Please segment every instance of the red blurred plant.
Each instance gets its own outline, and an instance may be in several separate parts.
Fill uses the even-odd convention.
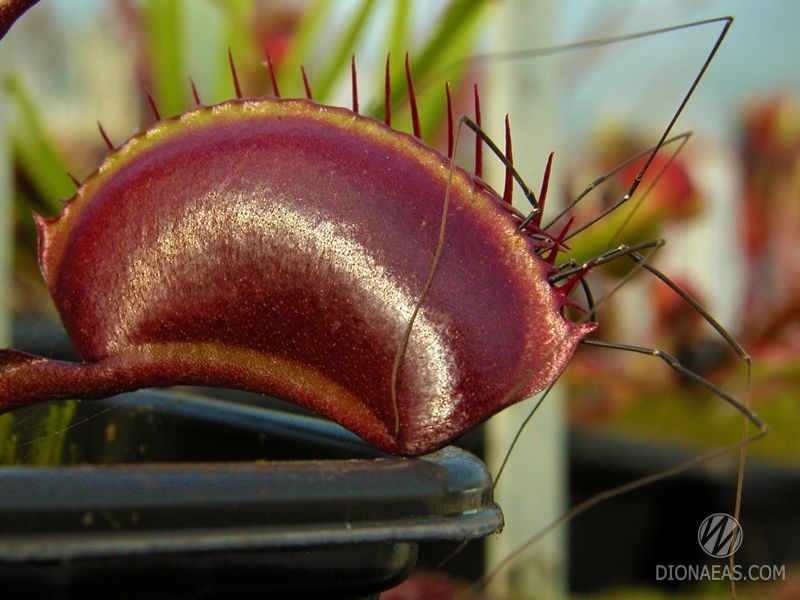
[[[704,202],[693,179],[690,155],[686,149],[676,155],[677,142],[661,149],[654,158],[633,199],[624,206],[615,211],[571,242],[577,255],[586,258],[596,256],[617,244],[623,239],[629,244],[660,238],[664,226],[683,223],[703,210]],[[586,222],[614,204],[624,196],[634,179],[649,158],[648,154],[624,164],[642,152],[654,141],[642,134],[626,132],[621,128],[610,127],[598,137],[589,158],[581,168],[570,176],[570,181],[566,187],[573,197],[572,182],[590,181],[600,174],[618,170],[593,193],[582,200],[573,212],[577,223]],[[611,269],[620,276],[629,268],[623,263],[624,269]]]
[[[800,240],[800,100],[779,92],[773,92],[755,99],[748,104],[744,113],[741,145],[742,173],[744,190],[740,207],[740,225],[746,261],[746,289],[744,303],[745,336],[756,352],[765,356],[791,358],[800,353],[800,254],[797,245]]]

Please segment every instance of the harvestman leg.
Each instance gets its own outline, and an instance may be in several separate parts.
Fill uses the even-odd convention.
[[[659,149],[675,143],[679,144],[667,163],[660,168],[659,172],[639,201],[643,200],[658,181],[677,155],[692,136],[694,132],[687,131],[665,139],[661,142],[641,151],[617,165],[613,169],[597,178],[585,187],[583,191],[570,201],[568,205],[546,224],[543,229],[548,230],[591,192],[626,167],[646,156],[651,155]],[[472,130],[489,148],[497,157],[514,178],[533,207],[533,209],[519,226],[519,230],[523,230],[533,220],[540,210],[538,201],[529,187],[524,181],[513,164],[484,130],[472,119],[464,114],[459,121],[459,127],[463,124]],[[579,229],[568,236],[565,240],[605,217],[632,198],[632,193],[630,189],[627,194]]]
[[[658,357],[677,372],[691,379],[728,403],[747,418],[743,439],[720,448],[683,461],[669,468],[597,494],[579,504],[538,532],[508,556],[477,585],[483,586],[502,568],[525,550],[554,529],[600,503],[690,469],[737,449],[740,451],[735,513],[739,512],[743,471],[741,467],[746,446],[768,434],[770,428],[749,408],[751,383],[751,358],[736,340],[692,297],[659,270],[646,262],[646,258],[639,253],[639,248],[621,246],[615,250],[605,254],[596,260],[605,262],[626,256],[661,280],[698,312],[704,320],[712,326],[746,364],[748,395],[745,404],[739,401],[719,387],[684,366],[673,356],[659,349],[590,339],[582,340],[585,345],[625,351]],[[572,267],[556,278],[564,278],[577,271],[578,267]],[[756,434],[750,435],[747,426],[751,423],[760,429]],[[537,409],[543,398],[541,398],[531,413]],[[661,240],[649,244],[654,245]]]
[[[654,180],[641,197],[640,202],[646,197],[691,136],[693,132],[685,132],[666,139],[653,146],[641,151],[594,180],[559,213],[544,229],[549,228],[590,193],[628,165],[656,151],[661,147],[676,143],[680,143],[667,163],[660,168]],[[539,203],[534,194],[507,156],[478,124],[467,115],[463,115],[458,121],[457,138],[460,136],[462,125],[466,125],[484,142],[504,166],[521,188],[525,197],[531,204],[533,209],[518,227],[521,231],[532,221],[539,212]],[[513,450],[526,427],[557,382],[554,382],[543,391],[529,413],[518,428],[494,478],[493,488],[495,487],[504,471]],[[664,245],[664,240],[655,240],[630,247],[622,246],[614,250],[607,252],[591,261],[593,266],[599,266],[622,256],[647,249],[657,249]],[[552,284],[573,275],[584,269],[575,261],[570,259],[559,269],[560,273],[550,280]],[[594,322],[596,305],[590,288],[582,276],[579,281],[587,300],[589,308],[587,317]],[[439,568],[447,563],[465,548],[470,540],[464,540],[439,563]],[[630,191],[619,201],[603,212],[601,218],[626,202],[633,196]],[[591,222],[597,222],[598,217]]]
[[[479,583],[484,584],[507,563],[546,533],[597,503],[685,470],[737,448],[740,450],[735,517],[739,515],[744,462],[747,444],[767,433],[767,426],[749,410],[751,383],[751,359],[736,341],[693,299],[659,271],[646,263],[646,259],[633,249],[623,246],[595,260],[610,260],[614,253],[631,257],[642,268],[646,269],[661,279],[694,308],[729,344],[746,363],[748,387],[746,403],[742,404],[716,386],[685,368],[672,357],[656,349],[598,342],[594,344],[613,348],[658,356],[680,372],[686,371],[690,376],[733,405],[747,417],[743,439],[736,443],[678,464],[671,468],[600,494],[578,505],[531,538],[528,542],[511,554]],[[685,96],[625,195],[606,212],[581,226],[559,241],[565,241],[589,227],[601,218],[630,200],[637,189],[657,153],[666,142],[671,131],[718,50],[732,23],[732,17],[722,17],[613,38],[602,39],[517,54],[487,55],[484,60],[516,58],[550,54],[570,49],[595,47],[713,23],[725,23],[722,30]],[[429,276],[408,326],[404,340],[396,355],[395,373],[403,357],[414,319],[428,292],[437,268],[443,245],[450,190],[448,183],[441,219],[439,240]],[[457,133],[456,145],[461,132],[461,125],[466,124],[492,149],[520,185],[529,201],[534,205],[534,211],[522,225],[523,229],[541,210],[533,195],[507,158],[475,122],[467,117],[461,117]],[[759,426],[761,430],[758,434],[748,437],[747,425],[751,422]],[[572,206],[602,181],[592,184],[573,202]],[[589,303],[593,305],[587,285],[582,281]],[[735,598],[735,582],[731,579],[731,595]],[[594,318],[594,306],[591,305],[587,316]],[[451,163],[450,178],[455,167]],[[565,213],[561,213],[546,229]],[[733,566],[732,554],[728,563]],[[393,401],[395,382],[393,376]]]
[[[511,161],[481,127],[465,114],[458,122],[457,138],[460,134],[462,125],[469,127],[493,152],[520,186],[526,198],[534,208],[519,226],[521,231],[532,221],[539,211],[539,204],[530,188],[518,172]],[[658,144],[640,152],[619,164],[615,168],[591,182],[578,196],[569,203],[568,207],[548,224],[547,229],[591,192],[628,165],[657,150]],[[556,383],[556,381],[545,389],[540,395],[535,404],[517,430],[513,439],[506,452],[493,482],[493,488],[496,486],[521,435]],[[663,240],[656,240],[629,247],[621,247],[603,254],[592,261],[594,266],[598,266],[626,254],[652,248],[657,249],[664,245]],[[665,146],[677,142],[681,142],[668,162],[660,169],[655,179],[643,195],[642,201],[658,181],[663,173],[691,136],[693,132],[685,132],[664,140],[660,145]],[[591,290],[582,276],[579,280],[589,305],[588,318],[595,321],[595,304]],[[558,270],[570,277],[581,270],[577,262],[570,259]],[[440,568],[461,552],[468,544],[470,540],[464,540],[439,563]],[[628,200],[629,193],[622,201],[613,206],[612,210]],[[570,267],[575,270],[567,271]]]

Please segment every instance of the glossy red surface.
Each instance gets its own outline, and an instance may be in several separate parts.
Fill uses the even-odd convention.
[[[65,326],[86,365],[69,365],[8,352],[0,355],[0,407],[8,408],[53,397],[102,396],[136,388],[177,384],[203,384],[246,388],[294,401],[331,418],[385,451],[413,455],[435,450],[504,407],[546,387],[565,367],[577,343],[594,326],[572,324],[560,315],[564,297],[546,282],[550,266],[535,255],[532,240],[516,231],[517,223],[497,195],[459,168],[454,172],[442,254],[429,292],[414,323],[396,385],[400,428],[396,433],[391,381],[394,359],[430,271],[438,239],[450,162],[415,138],[343,109],[321,106],[309,101],[263,98],[203,108],[159,124],[115,151],[98,171],[89,177],[58,219],[40,221],[40,264]]]

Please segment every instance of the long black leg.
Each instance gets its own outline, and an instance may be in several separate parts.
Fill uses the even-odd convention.
[[[628,274],[626,279],[639,269],[645,269],[665,283],[700,314],[726,341],[745,363],[747,370],[747,394],[744,404],[724,390],[684,366],[671,355],[655,348],[607,342],[596,340],[583,340],[586,345],[626,351],[658,357],[679,373],[693,380],[724,400],[747,418],[746,424],[753,423],[760,430],[751,436],[746,427],[742,439],[723,447],[683,461],[669,468],[600,493],[575,506],[542,529],[507,556],[491,571],[484,576],[474,587],[479,589],[485,586],[496,574],[544,536],[586,511],[603,502],[688,470],[735,450],[740,451],[737,482],[736,503],[734,518],[738,519],[741,497],[742,478],[745,450],[748,445],[768,434],[769,428],[750,408],[750,393],[752,382],[752,360],[744,349],[699,303],[658,269],[649,264],[648,258],[639,253],[639,246],[622,246],[603,255],[594,260],[607,262],[626,256],[636,263],[636,269]],[[643,243],[655,251],[663,245],[662,240]],[[575,275],[581,268],[569,263],[565,271]],[[595,307],[609,298],[610,294],[596,302],[590,301],[590,315]],[[521,429],[515,436],[515,442],[521,434]],[[735,597],[735,589],[732,582],[732,596]],[[619,289],[618,285],[611,293]]]
[[[657,149],[657,145],[654,145],[632,156],[616,166],[610,171],[600,176],[589,184],[574,198],[566,206],[542,228],[548,229],[566,215],[591,192],[626,167],[651,153]],[[680,147],[673,153],[670,163],[692,136],[694,132],[688,131],[669,138],[662,145],[663,148],[676,142],[680,142]],[[600,219],[623,203],[625,201],[618,201],[613,207],[602,214]],[[661,169],[659,175],[653,183],[656,183],[659,178],[669,164],[669,163]]]
[[[581,343],[585,345],[630,352],[656,357],[662,360],[678,373],[701,385],[725,401],[746,417],[758,428],[767,431],[768,427],[758,416],[742,403],[718,386],[683,365],[673,356],[659,349],[655,348],[590,339],[584,339]]]
[[[573,507],[568,511],[539,531],[508,555],[480,580],[474,585],[472,589],[482,589],[503,569],[529,548],[552,531],[574,519],[581,514],[603,502],[644,487],[699,466],[749,444],[763,437],[768,433],[765,429],[743,440],[733,443],[713,451],[683,461],[669,468],[597,494]]]
[[[595,308],[595,304],[593,296],[591,289],[585,279],[581,278],[579,281],[582,287],[585,296],[587,301],[588,311],[588,317],[589,321],[593,322],[597,322]]]
[[[707,323],[712,326],[745,363],[746,369],[746,383],[747,395],[745,399],[745,405],[748,410],[751,404],[752,384],[752,359],[744,349],[717,320],[690,295],[662,272],[647,262],[646,258],[633,252],[629,257],[663,282],[698,312]],[[743,433],[743,441],[740,447],[739,463],[738,464],[736,494],[733,518],[738,522],[740,514],[747,441],[749,432],[748,425],[753,419],[748,416]],[[767,434],[769,428],[762,422],[759,426],[761,430],[757,436],[761,437]],[[731,553],[728,561],[731,572],[733,572],[734,562],[733,553]],[[735,599],[735,581],[731,578],[731,596]]]
[[[675,141],[680,139],[680,144],[672,154],[666,163],[661,166],[655,178],[648,187],[646,191],[640,196],[634,208],[620,226],[612,238],[611,243],[617,238],[630,219],[658,182],[688,141],[691,132],[686,133],[671,139],[670,141]],[[566,236],[565,241],[577,234],[588,228],[595,223],[602,220],[608,215],[632,199],[632,193],[630,191],[612,205],[573,231],[570,235]],[[644,171],[640,171],[637,177],[644,176]],[[666,142],[660,146],[662,147],[666,146]],[[618,168],[625,167],[625,163]],[[633,162],[630,159],[627,163]],[[642,155],[637,155],[638,159]]]
[[[540,211],[539,205],[534,193],[529,187],[511,162],[483,129],[468,116],[463,115],[459,121],[458,126],[459,131],[463,123],[468,127],[485,143],[512,175],[533,207],[533,209],[517,227],[522,232],[533,220]],[[601,176],[588,185],[576,198],[571,201],[568,207],[548,223],[543,229],[547,230],[581,200],[592,191],[628,165],[655,151],[658,146],[653,146],[642,151],[621,163],[607,173]],[[644,200],[691,136],[693,132],[684,132],[668,139],[663,142],[662,147],[679,141],[679,146],[671,156],[669,160],[659,171],[654,180],[639,200],[640,204]],[[621,205],[626,200],[622,200],[582,227],[587,227]],[[533,237],[540,237],[534,234]]]
[[[648,262],[649,257],[638,252],[644,249],[658,250],[663,244],[663,239],[631,246],[622,246],[606,253],[587,263],[594,266],[626,256],[636,263],[636,269],[627,274],[625,280],[639,269],[644,269],[657,277],[697,311],[706,322],[714,328],[745,363],[747,374],[747,394],[744,402],[739,401],[724,390],[681,364],[675,357],[658,349],[593,340],[583,340],[585,345],[621,350],[658,357],[676,371],[701,385],[725,401],[746,417],[746,424],[751,423],[760,429],[756,434],[750,435],[746,426],[741,440],[723,447],[683,461],[669,468],[600,493],[575,506],[541,530],[507,556],[474,587],[482,588],[502,569],[528,548],[550,532],[600,503],[651,484],[700,465],[735,450],[739,450],[739,460],[734,518],[738,520],[740,510],[744,463],[746,447],[751,443],[767,435],[770,428],[750,408],[750,397],[752,385],[752,360],[742,346],[690,295],[662,272]],[[584,268],[569,262],[563,272],[564,277],[573,276]],[[612,292],[596,302],[590,301],[590,315],[599,304],[607,300],[620,286],[616,286]],[[735,598],[735,586],[731,581],[731,596]],[[521,434],[521,430],[515,435],[515,442]]]
[[[438,240],[428,277],[415,307],[395,356],[392,373],[391,384],[391,395],[395,420],[394,427],[395,436],[399,434],[400,426],[397,402],[397,379],[400,366],[404,358],[416,317],[428,293],[436,272],[443,248],[445,239],[445,233],[453,176],[455,168],[455,161],[451,159],[451,163],[442,211]],[[498,157],[510,172],[534,207],[539,207],[533,193],[505,155],[479,126],[467,116],[463,115],[459,120],[455,136],[453,157],[458,146],[463,125],[465,124],[473,130],[489,147]]]
[[[646,268],[649,263],[643,262],[646,260],[639,252],[645,250],[656,250],[662,248],[666,242],[662,239],[657,239],[630,245],[622,244],[616,248],[606,252],[593,259],[587,261],[581,265],[577,265],[574,261],[569,261],[564,269],[548,278],[549,283],[552,285],[588,269],[603,265],[624,256],[629,256],[638,255],[642,262],[642,268]]]
[[[545,389],[517,430],[513,439],[505,453],[502,461],[497,473],[493,479],[492,489],[495,489],[503,473],[513,451],[524,430],[553,388],[556,381]],[[468,538],[463,540],[437,564],[437,569],[441,569],[446,564],[465,549],[472,539]]]
[[[622,232],[628,224],[644,201],[655,187],[687,143],[689,138],[687,137],[680,141],[678,145],[669,157],[665,164],[661,166],[653,180],[637,200],[632,209],[628,213],[611,238],[608,244],[610,246],[617,242]]]
[[[732,16],[705,20],[618,37],[592,40],[586,42],[517,53],[506,53],[482,56],[479,60],[504,60],[553,54],[571,49],[596,47],[714,23],[724,23],[722,30],[687,92],[655,145],[649,152],[647,160],[634,179],[628,191],[615,208],[627,202],[635,193],[658,151],[667,143],[671,131],[716,54],[732,23]],[[475,587],[482,588],[503,568],[543,536],[596,504],[691,468],[738,448],[740,453],[735,516],[739,514],[745,447],[751,442],[766,435],[766,427],[758,420],[763,429],[751,437],[746,430],[741,441],[683,462],[671,468],[599,494],[576,506],[537,533],[524,544],[505,558],[498,566],[485,576]],[[647,258],[641,256],[635,248],[622,246],[594,260],[607,262],[618,256],[628,256],[637,263],[637,269],[644,268],[663,280],[702,315],[723,337],[746,362],[748,371],[747,381],[748,385],[747,399],[743,404],[734,399],[737,404],[745,408],[746,414],[750,417],[751,360],[739,344],[692,298],[647,262]],[[596,302],[587,298],[591,308],[584,318],[594,318],[594,309],[616,291],[636,271],[632,271],[605,297]],[[575,264],[569,261],[557,276],[571,271],[571,276],[578,276]],[[608,177],[592,183],[574,202],[578,201]],[[564,238],[564,242],[596,222],[596,220],[582,226]],[[504,156],[495,145],[495,152],[505,164]],[[560,214],[547,225],[545,230],[564,215]],[[657,245],[650,246],[652,250],[657,250],[664,242],[659,240]],[[735,584],[731,580],[731,593],[735,598]],[[588,285],[580,278],[583,288],[588,291]],[[675,139],[688,138],[690,134],[685,134]],[[492,148],[486,136],[481,138]],[[477,127],[470,127],[478,135]]]
[[[622,206],[634,195],[656,155],[665,144],[674,126],[714,58],[733,22],[733,17],[727,16],[698,21],[626,35],[609,38],[602,38],[569,44],[517,52],[505,52],[480,55],[470,58],[472,62],[488,62],[514,60],[552,55],[571,50],[582,49],[589,49],[658,35],[722,22],[723,28],[690,86],[648,157],[645,163],[637,174],[626,194],[606,212],[602,216]],[[595,223],[598,219],[594,219],[581,226],[565,237],[564,241],[568,240]],[[492,148],[492,141],[485,134],[481,138]],[[503,159],[502,153],[496,146],[492,151]],[[469,127],[479,135],[476,126],[473,122]],[[515,174],[515,179],[520,183],[522,178]],[[562,214],[550,223],[554,223]],[[534,204],[534,211],[539,207]],[[526,194],[529,200],[532,198]]]
[[[505,454],[497,473],[494,478],[493,489],[497,486],[498,482],[504,471],[511,454],[523,431],[534,415],[538,410],[555,385],[555,382],[548,386],[543,392],[519,427],[514,437]]]
[[[658,33],[713,23],[724,23],[723,28],[684,97],[663,132],[655,147],[642,167],[637,174],[627,192],[620,201],[612,209],[621,205],[631,198],[639,186],[644,175],[649,168],[656,155],[663,145],[708,68],[722,43],[733,21],[733,17],[724,17],[722,18],[712,19],[664,29],[643,34],[634,34],[630,39]],[[565,241],[578,234],[597,221],[593,220],[578,228],[566,237]],[[602,39],[595,42],[604,42]]]
[[[574,43],[526,50],[486,53],[472,56],[464,61],[459,61],[441,70],[437,75],[440,81],[442,73],[455,66],[468,61],[470,65],[479,62],[487,63],[493,62],[521,60],[538,57],[550,56],[569,51],[583,49],[590,49],[660,35],[666,33],[694,28],[717,23],[725,23],[725,32],[729,28],[734,19],[731,15],[690,22],[677,25],[624,35],[586,40]],[[713,50],[711,55],[713,59]]]
[[[631,259],[663,282],[700,314],[703,319],[718,333],[748,366],[750,368],[752,364],[751,358],[741,345],[730,334],[700,303],[667,276],[661,271],[648,262],[646,258],[640,254],[633,252],[628,255]]]
[[[675,158],[681,151],[692,135],[691,130],[671,137],[658,144],[641,151],[617,165],[613,169],[594,180],[560,212],[541,229],[548,230],[590,193],[627,166],[644,157],[652,154],[660,147],[664,147],[676,143],[680,143],[667,163],[660,168],[656,177],[639,200],[640,203],[649,193]],[[465,115],[459,120],[459,128],[462,123],[471,129],[489,148],[498,158],[505,167],[509,170],[533,208],[517,229],[524,230],[540,211],[539,205],[534,193],[529,187],[514,166],[487,133],[469,117]],[[629,195],[627,195],[587,223],[581,226],[581,231],[603,218],[629,200]]]
[[[428,294],[436,274],[444,246],[446,229],[452,186],[452,182],[455,170],[455,161],[451,159],[444,199],[442,206],[437,242],[429,273],[405,330],[404,334],[395,354],[390,385],[390,390],[394,416],[394,433],[395,437],[399,436],[401,424],[399,417],[399,411],[397,395],[397,384],[399,370],[403,362],[408,346],[415,321]],[[462,118],[456,132],[454,148],[457,148],[460,139]]]

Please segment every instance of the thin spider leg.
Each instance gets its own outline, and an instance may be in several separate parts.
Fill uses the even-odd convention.
[[[462,552],[467,546],[472,539],[473,538],[465,538],[459,542],[457,546],[438,563],[436,567],[438,571],[441,569],[454,558]]]
[[[646,31],[604,38],[596,38],[579,42],[518,51],[494,52],[475,55],[465,60],[459,60],[440,71],[444,72],[463,63],[473,64],[473,62],[483,63],[512,61],[553,55],[569,51],[583,49],[590,49],[659,35],[676,31],[689,29],[717,23],[725,23],[726,30],[735,19],[731,16],[724,16],[695,21]]]
[[[587,301],[588,309],[588,317],[590,322],[597,322],[595,306],[593,295],[590,288],[588,284],[582,276],[579,281]]]
[[[722,325],[687,292],[680,287],[662,272],[646,262],[645,258],[633,252],[629,257],[658,278],[669,287],[701,315],[704,320],[720,335],[745,363],[746,373],[746,395],[744,405],[749,410],[752,399],[752,360],[750,356],[744,349]],[[743,442],[740,449],[737,478],[736,494],[733,517],[738,522],[740,515],[745,461],[747,444]],[[742,440],[748,439],[750,418],[745,423]],[[734,570],[734,556],[731,551],[728,562],[731,572]],[[735,580],[730,578],[731,596],[735,599]],[[768,429],[762,424],[759,436],[766,435]]]
[[[662,239],[656,239],[632,245],[623,244],[612,250],[606,252],[578,266],[571,266],[574,261],[570,261],[569,268],[548,278],[548,280],[552,285],[569,278],[589,268],[600,266],[616,259],[622,256],[631,256],[638,253],[643,250],[652,249],[658,249],[664,246],[666,242]],[[645,264],[642,268],[646,268]]]
[[[725,401],[750,420],[750,422],[761,430],[768,431],[768,427],[758,416],[742,403],[728,393],[705,378],[684,366],[674,356],[656,348],[590,339],[585,339],[580,342],[585,345],[630,352],[657,357],[662,360],[678,373],[701,385]]]
[[[645,200],[656,186],[679,154],[683,149],[688,141],[688,136],[680,141],[678,145],[670,155],[665,164],[660,167],[653,180],[639,197],[631,210],[629,210],[624,219],[612,236],[608,243],[611,246],[618,241],[622,233]]]
[[[643,244],[654,252],[663,247],[663,240],[656,240],[633,246],[621,246],[598,257],[590,267],[599,266],[599,261],[607,262],[626,256],[636,263],[636,267],[623,278],[623,282],[641,269],[645,269],[664,282],[697,311],[731,346],[747,365],[747,394],[745,402],[741,402],[714,384],[685,367],[671,355],[657,349],[591,340],[583,340],[584,344],[629,351],[659,357],[675,370],[702,385],[724,400],[746,417],[746,424],[753,423],[760,430],[751,436],[746,428],[742,439],[718,449],[685,460],[669,468],[597,494],[573,507],[536,533],[508,555],[470,589],[475,590],[482,589],[504,568],[540,539],[555,529],[565,524],[584,512],[605,501],[649,485],[698,466],[735,450],[740,452],[737,482],[737,498],[734,518],[738,518],[740,506],[744,452],[749,444],[767,435],[770,429],[750,408],[750,397],[752,381],[750,357],[741,346],[697,301],[660,271],[648,263],[652,255],[644,256],[638,252]],[[621,282],[605,296],[596,302],[590,300],[590,314],[621,287]],[[577,267],[567,262],[568,272],[575,276]],[[732,581],[732,595],[735,599],[735,588]],[[515,440],[522,432],[518,431]]]
[[[638,209],[653,189],[677,156],[684,147],[692,132],[688,132],[668,140],[672,142],[679,141],[679,145],[665,164],[660,167],[654,179],[647,188],[644,193],[640,195],[634,207],[626,217],[612,237],[609,243],[613,244]],[[631,200],[632,196],[629,192],[612,205],[564,238],[566,240],[604,218],[624,204]],[[655,146],[627,160],[601,179],[604,181],[620,169],[654,150]],[[596,187],[594,181],[581,195],[570,203],[571,208],[590,191]],[[551,222],[555,223],[560,216]],[[665,141],[662,147],[667,146]]]
[[[575,50],[587,50],[650,37],[655,37],[666,33],[697,28],[720,23],[725,23],[725,33],[735,18],[731,16],[724,16],[695,21],[646,31],[604,38],[598,38],[577,42],[523,50],[487,53],[472,55],[466,58],[458,59],[440,68],[421,79],[418,89],[422,91],[452,76],[453,72],[479,64],[487,64],[541,58],[555,55]]]
[[[741,345],[730,334],[702,305],[682,288],[661,271],[648,262],[646,262],[646,258],[636,252],[629,254],[629,257],[655,276],[668,286],[694,309],[698,312],[705,321],[722,337],[744,362],[751,364],[752,362],[751,358]]]
[[[482,589],[503,569],[529,548],[555,529],[564,525],[588,510],[606,501],[644,487],[699,466],[749,444],[765,436],[767,432],[761,431],[744,440],[730,444],[722,448],[699,455],[681,462],[668,469],[641,478],[597,494],[578,504],[543,528],[509,554],[459,598],[466,598],[469,593]]]
[[[631,164],[653,152],[657,148],[657,144],[643,150],[622,162],[606,173],[591,182],[554,217],[542,228],[547,230],[567,214],[581,201],[590,193],[610,178]],[[687,131],[667,139],[661,146],[664,147],[683,140],[681,147],[690,139],[694,132]]]
[[[684,97],[661,135],[660,139],[642,167],[637,174],[628,191],[612,210],[623,204],[632,197],[639,186],[644,175],[649,168],[656,155],[663,145],[708,68],[727,34],[733,21],[733,17],[725,17],[677,27],[681,28],[715,22],[724,22],[723,28]],[[578,228],[565,238],[565,242],[597,221],[593,220]],[[667,32],[676,28],[666,28]]]
[[[397,400],[397,381],[399,369],[404,359],[416,317],[431,287],[439,262],[444,245],[444,240],[455,162],[451,159],[447,186],[442,211],[438,240],[430,271],[419,299],[416,304],[401,342],[395,355],[391,380],[391,396],[395,420],[394,427],[395,435],[399,435],[400,428],[399,411]],[[460,118],[456,132],[454,151],[458,146],[462,129],[462,125],[472,123],[471,129],[482,138],[487,140],[490,147],[504,162],[520,184],[526,196],[533,194],[499,148],[494,143],[476,123],[465,115]]]
[[[503,473],[513,451],[525,428],[543,403],[545,399],[553,388],[556,382],[554,382],[545,389],[518,428],[512,441],[504,455],[503,459],[492,484],[492,490],[495,489]],[[470,538],[466,538],[459,543],[456,548],[447,555],[436,567],[441,568],[464,550],[471,540]]]
[[[506,452],[496,475],[494,478],[492,489],[495,489],[504,471],[513,450],[526,426],[540,407],[553,388],[556,382],[554,382],[546,388],[534,405],[526,417],[518,428],[513,439]]]

